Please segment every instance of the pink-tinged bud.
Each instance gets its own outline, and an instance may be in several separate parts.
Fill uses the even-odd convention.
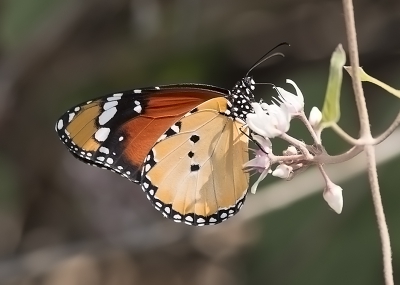
[[[255,150],[255,157],[243,165],[243,171],[248,172],[254,171],[260,173],[260,175],[256,182],[252,185],[251,189],[251,193],[255,194],[258,186],[261,181],[267,176],[270,171],[271,162],[269,155],[272,151],[272,144],[270,140],[261,136],[257,135],[253,135],[252,138],[257,142],[261,149]]]
[[[298,153],[297,149],[294,146],[290,145],[284,153],[284,155],[297,155]]]
[[[342,188],[339,186],[330,182],[326,187],[323,192],[323,196],[325,200],[332,209],[338,214],[342,213],[343,203]]]
[[[293,168],[284,164],[280,164],[280,165],[276,167],[274,171],[272,173],[273,176],[284,179],[288,179],[290,176],[293,170]]]

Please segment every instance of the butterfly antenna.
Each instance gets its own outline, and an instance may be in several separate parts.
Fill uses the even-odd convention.
[[[272,83],[264,82],[256,82],[255,85],[271,85],[275,90],[276,86],[276,85]]]
[[[249,135],[245,132],[244,132],[242,128],[245,126],[241,126],[239,129],[241,133],[247,137],[247,138],[258,146],[260,150],[266,154],[268,154],[260,144]]]
[[[279,52],[278,52],[271,54],[270,53],[279,47],[285,45],[290,46],[290,44],[286,42],[282,42],[271,49],[258,60],[256,62],[247,72],[245,77],[248,77],[249,73],[256,67],[265,61],[275,56],[280,56],[284,57],[284,54]]]

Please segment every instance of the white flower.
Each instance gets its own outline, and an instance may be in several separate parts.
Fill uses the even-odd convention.
[[[272,145],[269,139],[263,137],[258,135],[253,135],[253,139],[257,142],[262,149],[255,150],[255,158],[249,161],[243,165],[243,169],[247,172],[252,171],[256,171],[261,173],[259,177],[256,182],[252,185],[251,189],[251,193],[255,194],[256,191],[259,184],[268,174],[270,170],[271,163],[268,154],[272,152]]]
[[[262,105],[259,103],[252,103],[252,105],[254,112],[247,115],[246,122],[250,129],[254,132],[266,138],[272,138],[280,135],[288,131],[290,126],[290,114],[285,106],[278,106],[273,104],[269,105],[264,103]]]
[[[284,164],[279,164],[272,173],[273,176],[284,179],[288,179],[290,176],[293,170],[293,168]]]
[[[342,213],[343,203],[342,188],[339,186],[330,182],[330,184],[329,182],[324,190],[323,195],[323,196],[325,200],[332,209],[338,214]]]
[[[310,124],[312,125],[314,129],[317,129],[322,119],[322,114],[320,110],[316,107],[314,106],[311,110],[310,112],[309,119]]]
[[[298,154],[298,150],[292,145],[291,145],[282,153],[287,156],[293,155],[297,155]]]
[[[279,95],[278,100],[281,104],[286,106],[290,114],[293,116],[303,111],[304,107],[304,97],[301,91],[298,87],[292,80],[288,79],[287,78],[286,82],[292,85],[296,91],[296,95],[280,87],[276,87],[276,89]]]

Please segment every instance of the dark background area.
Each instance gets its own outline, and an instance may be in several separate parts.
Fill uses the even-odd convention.
[[[292,46],[281,48],[287,57],[271,59],[253,72],[256,82],[270,82],[290,90],[284,79],[289,78],[296,82],[306,96],[306,113],[314,106],[322,107],[328,73],[330,55],[339,43],[347,46],[341,1],[135,0],[71,0],[2,0],[0,8],[0,284],[20,285],[127,284],[294,284],[383,284],[380,244],[366,173],[340,184],[344,190],[344,211],[337,216],[322,199],[322,179],[318,175],[300,185],[321,188],[316,195],[298,198],[296,202],[252,219],[247,216],[259,204],[254,204],[276,179],[267,178],[257,194],[250,197],[240,213],[225,223],[211,228],[194,228],[164,219],[149,203],[138,186],[115,174],[86,165],[74,159],[58,139],[53,127],[57,118],[73,105],[110,92],[156,85],[186,82],[211,84],[229,89],[245,74],[250,66],[269,49],[284,40]],[[395,0],[375,1],[355,0],[355,7],[361,64],[368,73],[396,88],[400,88],[400,2]],[[400,280],[400,221],[399,158],[378,166],[382,194],[393,245],[395,280]],[[398,100],[376,86],[364,84],[374,134],[379,134],[389,125],[399,110]],[[345,73],[341,104],[342,112],[341,126],[356,138],[358,131],[358,121],[349,76]],[[328,130],[323,137],[325,147],[333,154],[346,150],[349,146]],[[290,132],[300,139],[309,140],[300,124],[293,123]],[[256,94],[267,101],[273,94],[269,86],[258,88]],[[296,177],[286,195],[296,194]],[[264,202],[270,206],[279,201],[272,199]]]

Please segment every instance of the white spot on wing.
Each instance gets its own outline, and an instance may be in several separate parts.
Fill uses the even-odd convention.
[[[60,131],[63,127],[63,121],[64,120],[60,119],[57,124],[58,131],[59,129]]]
[[[103,107],[104,110],[107,110],[118,105],[118,101],[112,101],[110,102],[106,102]]]
[[[69,116],[69,122],[71,122],[75,115],[75,113],[70,113]]]
[[[110,158],[107,158],[106,162],[110,164],[111,164],[113,163],[113,159],[109,157]]]
[[[119,141],[121,141],[125,138],[122,136],[121,136],[119,137]]]
[[[142,109],[143,108],[139,105],[135,107],[134,110],[135,112],[140,113],[141,113]]]
[[[106,154],[109,154],[109,149],[105,147],[104,148],[103,146],[99,148],[99,151]]]
[[[100,125],[104,125],[105,124],[111,119],[112,119],[117,112],[117,108],[115,107],[113,107],[103,112],[102,113],[99,117],[98,120]]]
[[[177,125],[173,125],[172,127],[171,125],[171,129],[176,133],[179,133],[179,127]]]
[[[198,218],[197,221],[197,223],[205,223],[205,219],[201,218]]]
[[[106,140],[107,139],[110,132],[110,128],[100,128],[100,130],[99,128],[95,134],[95,139],[100,142],[102,142]]]
[[[157,141],[158,142],[164,140],[167,136],[168,135],[164,134],[161,136],[160,137]]]
[[[142,90],[138,89],[133,90],[133,92],[137,94],[138,94],[142,92]]]

